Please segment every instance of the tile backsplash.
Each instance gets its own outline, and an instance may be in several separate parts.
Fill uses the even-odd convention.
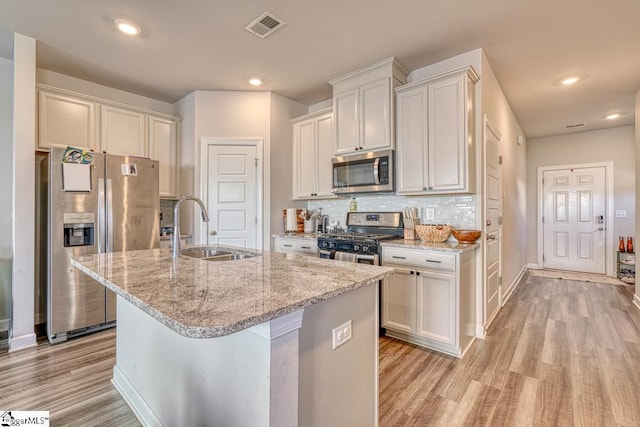
[[[457,228],[476,228],[476,210],[475,195],[443,196],[404,196],[389,194],[356,195],[358,211],[393,211],[402,212],[403,207],[414,207],[418,209],[418,214],[421,219],[422,223],[443,223],[452,225]],[[352,197],[334,199],[309,201],[307,208],[313,210],[322,207],[323,213],[329,215],[330,221],[339,221],[340,225],[344,226]],[[434,208],[435,218],[432,222],[426,220],[426,208]]]

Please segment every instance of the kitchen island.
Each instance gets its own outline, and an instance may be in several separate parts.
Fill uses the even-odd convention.
[[[264,252],[255,257],[232,261],[207,261],[182,256],[173,261],[168,250],[160,249],[88,256],[72,260],[74,265],[117,294],[117,346],[113,382],[144,425],[288,426],[343,425],[377,425],[377,379],[378,281],[390,273],[392,269],[289,254]],[[339,333],[341,337],[350,333],[352,337],[336,348],[333,337]]]

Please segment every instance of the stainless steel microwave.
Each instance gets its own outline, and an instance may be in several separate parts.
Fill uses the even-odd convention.
[[[383,150],[385,151],[371,152],[333,158],[332,161],[333,177],[332,192],[336,194],[344,194],[374,192],[389,192],[394,191],[394,172],[393,168],[394,158],[394,154],[393,150]]]

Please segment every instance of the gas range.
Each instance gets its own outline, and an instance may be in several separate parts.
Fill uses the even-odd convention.
[[[349,212],[347,218],[347,232],[318,235],[318,244],[321,258],[342,259],[349,258],[349,256],[335,256],[343,254],[367,255],[367,259],[377,264],[377,256],[380,251],[380,242],[387,240],[402,238],[403,228],[402,214],[398,212]],[[357,257],[357,261],[364,257]]]

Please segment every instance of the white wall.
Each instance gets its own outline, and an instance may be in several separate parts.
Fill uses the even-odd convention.
[[[271,166],[270,205],[271,214],[270,227],[271,233],[279,232],[283,229],[282,210],[290,207],[303,208],[307,206],[305,201],[292,202],[292,172],[293,134],[291,118],[307,114],[307,106],[276,94],[271,93],[270,120],[271,148]],[[269,241],[265,240],[265,249],[273,247],[273,240]]]
[[[613,204],[615,210],[627,210],[627,218],[613,218],[613,228],[612,232],[617,243],[617,236],[635,236],[635,218],[636,214],[635,203],[635,174],[636,170],[635,157],[634,126],[628,126],[623,127],[532,139],[527,142],[527,168],[528,172],[527,185],[527,212],[529,220],[527,228],[527,261],[536,264],[538,251],[537,242],[538,201],[537,196],[537,168],[543,166],[550,166],[609,161],[613,162]]]
[[[37,345],[34,330],[34,262],[35,182],[34,163],[35,141],[35,60],[36,44],[34,39],[18,34],[14,34],[14,78],[13,129],[14,133],[13,148],[14,182],[13,199],[14,213],[13,218],[14,242],[12,301],[12,322],[9,341],[9,352]]]
[[[0,210],[0,259],[10,259],[12,250],[12,221],[11,217],[12,207],[12,191],[13,167],[12,163],[13,149],[13,61],[5,58],[0,58],[0,170],[0,180],[3,184],[0,188],[0,206],[2,206],[2,210]]]
[[[281,159],[277,154],[286,151],[288,156],[291,146],[292,130],[290,118],[306,113],[306,106],[267,92],[211,91],[197,91],[175,103],[175,112],[183,116],[182,143],[182,155],[183,177],[181,186],[182,194],[200,194],[199,158],[201,139],[205,137],[212,138],[263,138],[263,144],[264,224],[263,242],[266,249],[270,247],[271,223],[273,214],[277,216],[273,221],[280,221],[281,215],[277,215],[277,211],[291,204],[291,190],[278,190],[273,203],[271,190],[274,186],[289,185],[291,162]],[[185,206],[185,212],[182,216],[181,227],[185,230],[193,229],[194,237],[198,234],[201,221],[196,217],[197,213],[190,207]],[[290,173],[278,172],[275,181],[271,181],[272,168],[286,168]],[[276,162],[272,166],[272,159]],[[276,154],[271,154],[274,149]]]
[[[636,171],[640,171],[640,91],[636,94],[635,113],[635,163]],[[636,173],[635,178],[636,191],[635,196],[635,200],[636,206],[640,206],[640,173]],[[640,310],[640,286],[635,286],[635,296],[634,301]],[[636,208],[636,212],[635,216],[636,220],[636,230],[640,230],[640,210]],[[640,283],[638,279],[640,275],[637,268],[636,270],[636,283]]]
[[[36,79],[37,83],[96,97],[148,110],[171,115],[173,114],[173,104],[157,100],[106,86],[47,70],[38,68],[36,71]]]
[[[526,235],[527,220],[526,203],[527,186],[526,141],[521,145],[516,144],[518,135],[524,135],[516,118],[504,94],[485,54],[482,51],[481,79],[479,83],[481,87],[481,99],[477,101],[481,107],[480,115],[486,115],[487,119],[502,133],[501,152],[503,157],[502,174],[503,187],[502,264],[503,292],[512,286],[526,267],[526,240],[521,237]],[[479,117],[476,127],[480,133],[477,137],[479,149],[477,159],[478,164],[482,165],[483,139],[483,118]],[[478,209],[482,216],[479,226],[484,222],[484,210],[481,197],[479,201]],[[484,171],[480,167],[478,182],[482,183],[484,179]]]
[[[10,304],[11,298],[11,286],[13,226],[12,220],[13,204],[13,61],[0,57],[0,180],[3,184],[0,188],[0,310],[0,331],[6,331],[9,327]]]

